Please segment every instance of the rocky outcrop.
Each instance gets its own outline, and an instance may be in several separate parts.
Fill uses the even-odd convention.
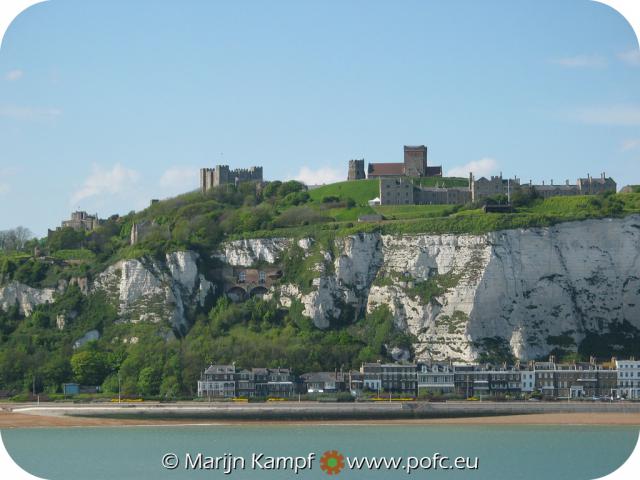
[[[96,341],[100,338],[100,334],[98,330],[91,330],[86,332],[83,336],[75,341],[73,345],[73,349],[78,349],[87,343],[91,341]]]
[[[398,327],[415,335],[418,339],[415,349],[419,359],[476,359],[486,339],[502,339],[518,358],[529,359],[545,355],[561,340],[577,345],[589,331],[604,332],[611,325],[626,321],[640,328],[640,217],[636,215],[620,219],[590,220],[560,224],[554,227],[494,232],[481,235],[418,235],[394,236],[374,234],[360,234],[336,240],[330,252],[321,250],[319,257],[325,260],[314,265],[312,271],[316,277],[309,292],[292,283],[273,287],[271,293],[284,307],[296,300],[302,303],[306,315],[320,328],[326,328],[332,321],[350,309],[358,314],[384,306],[389,308]],[[221,257],[245,266],[259,260],[275,259],[292,240],[276,239],[226,243]],[[301,246],[307,250],[319,247],[311,243]]]
[[[92,292],[102,291],[118,305],[118,312],[122,319],[134,322],[143,321],[159,322],[167,319],[175,329],[185,329],[187,325],[187,312],[198,306],[204,306],[208,294],[214,293],[214,285],[199,272],[197,263],[198,257],[196,253],[187,251],[168,253],[164,262],[160,262],[144,259],[121,260],[97,276],[91,288]]]
[[[272,264],[276,261],[283,251],[292,245],[292,240],[285,238],[268,238],[264,239],[245,239],[225,243],[220,251],[212,253],[214,257],[229,265],[236,266],[249,267],[261,261]]]
[[[4,286],[0,286],[0,308],[6,310],[17,303],[21,314],[26,316],[30,316],[36,306],[41,304],[53,302],[56,289],[48,288],[40,289],[31,287],[27,285],[17,282],[12,282]]]

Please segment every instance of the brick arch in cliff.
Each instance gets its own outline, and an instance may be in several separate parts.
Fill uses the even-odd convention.
[[[246,300],[249,296],[248,292],[242,287],[236,285],[226,290],[225,295],[233,302],[241,302]]]
[[[251,297],[256,297],[261,298],[266,294],[268,293],[268,289],[263,286],[256,286],[250,290],[249,295]]]

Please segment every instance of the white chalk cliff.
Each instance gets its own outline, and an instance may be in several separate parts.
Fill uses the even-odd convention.
[[[40,289],[31,287],[27,285],[14,281],[4,286],[0,286],[0,308],[6,311],[11,307],[17,304],[21,315],[30,316],[36,306],[42,304],[53,302],[56,290],[51,288]]]
[[[103,291],[118,304],[118,312],[121,318],[130,321],[155,321],[168,320],[174,328],[183,329],[187,327],[186,312],[196,305],[204,306],[207,295],[214,292],[214,285],[199,272],[197,264],[198,256],[194,251],[167,253],[164,263],[147,259],[135,259],[119,261],[97,276],[91,288],[92,292]]]
[[[326,328],[338,317],[348,321],[382,306],[388,306],[397,327],[413,334],[418,339],[414,347],[418,360],[451,358],[462,360],[477,359],[483,339],[500,337],[517,358],[528,359],[544,356],[554,348],[554,339],[567,338],[576,345],[590,332],[606,332],[610,326],[625,321],[640,329],[640,215],[633,215],[620,219],[605,219],[563,223],[553,227],[502,231],[478,235],[401,235],[361,234],[336,239],[328,251],[312,239],[255,239],[227,242],[211,255],[224,264],[239,268],[268,264],[278,265],[289,248],[301,248],[305,261],[313,259],[311,284],[275,282],[268,295],[287,308],[295,301],[302,304],[303,314],[311,318],[318,328]],[[216,290],[200,269],[198,254],[187,251],[170,253],[161,261],[145,259],[120,260],[90,281],[89,292],[104,292],[118,307],[122,321],[169,321],[174,328],[185,331],[190,313]],[[17,302],[22,313],[29,316],[37,304],[53,301],[56,289],[38,289],[14,282],[0,288],[0,305],[4,310]]]
[[[564,223],[553,227],[493,232],[481,235],[416,235],[396,236],[373,234],[360,234],[336,240],[332,254],[323,252],[334,268],[319,263],[315,268],[317,276],[310,291],[302,291],[298,285],[288,284],[272,287],[272,294],[286,307],[295,299],[303,304],[305,313],[320,328],[326,328],[346,305],[369,311],[383,305],[388,306],[398,327],[414,334],[419,340],[415,347],[418,358],[474,360],[478,354],[478,342],[491,337],[503,337],[517,357],[527,359],[545,355],[553,348],[553,337],[569,337],[579,344],[587,331],[606,332],[609,325],[625,320],[640,328],[640,216],[635,215],[620,219],[606,219]],[[232,265],[249,266],[252,259],[277,259],[287,243],[284,239],[258,239],[225,244],[219,256]],[[435,297],[424,299],[416,292],[428,281],[441,286]],[[298,242],[298,246],[312,248],[313,242]]]

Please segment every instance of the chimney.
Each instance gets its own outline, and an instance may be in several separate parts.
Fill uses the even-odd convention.
[[[553,185],[553,179],[550,180],[550,185],[554,186]]]
[[[555,355],[550,355],[549,358],[549,362],[551,363],[555,363]]]
[[[566,185],[569,186],[569,180],[567,178],[566,182]]]
[[[542,183],[543,187],[545,185],[545,181],[543,179]]]
[[[617,358],[615,357],[611,357],[611,364],[615,366],[615,364],[617,360]]]
[[[596,357],[594,356],[590,356],[589,362],[591,365],[595,365],[596,363]]]

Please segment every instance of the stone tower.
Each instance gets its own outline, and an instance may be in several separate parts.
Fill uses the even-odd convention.
[[[349,161],[348,176],[348,180],[358,180],[366,178],[364,164],[364,159],[353,159]]]
[[[405,176],[414,177],[424,177],[427,173],[427,148],[425,145],[413,146],[408,146],[404,145],[404,172]]]

